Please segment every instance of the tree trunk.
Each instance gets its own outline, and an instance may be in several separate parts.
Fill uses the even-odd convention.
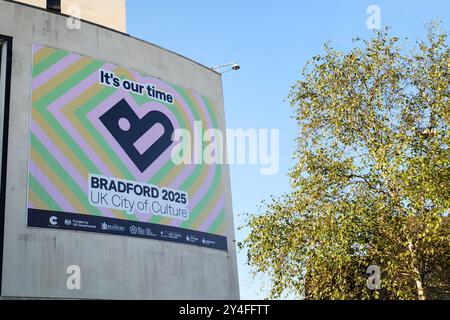
[[[426,296],[423,285],[421,274],[418,267],[417,266],[417,258],[415,252],[415,247],[412,240],[408,239],[408,248],[411,254],[413,261],[414,266],[413,268],[415,275],[415,279],[417,292],[419,300],[426,300]]]
[[[416,284],[419,300],[426,300],[426,296],[424,291],[422,281],[420,279],[416,279]]]

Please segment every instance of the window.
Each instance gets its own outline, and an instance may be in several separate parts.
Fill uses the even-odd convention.
[[[53,11],[56,12],[61,13],[61,0],[47,0],[47,10]]]

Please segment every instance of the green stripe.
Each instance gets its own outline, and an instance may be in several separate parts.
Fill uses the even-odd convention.
[[[224,221],[225,213],[225,209],[223,208],[219,214],[219,215],[210,227],[207,232],[210,233],[216,233],[218,228],[219,228]]]
[[[203,197],[202,199],[192,211],[190,214],[189,220],[188,221],[184,221],[181,225],[182,228],[188,228],[193,224],[196,222],[196,218],[201,214],[201,212],[204,208],[211,200],[215,193],[216,192],[221,180],[221,166],[217,165],[216,164],[215,173],[215,174],[213,182],[209,187],[207,192]]]
[[[198,179],[203,169],[207,170],[206,169],[206,165],[196,165],[196,167],[189,177],[184,181],[180,187],[181,190],[188,190]],[[196,110],[196,106],[187,94],[183,88],[177,86],[173,86],[177,91],[184,99],[192,111],[194,115],[194,120],[201,120]],[[203,208],[210,200],[206,195],[197,205],[192,211],[189,220],[183,223],[182,225],[192,225],[196,220],[192,220],[192,216],[196,217],[199,213],[199,208]],[[211,105],[207,102],[203,100],[209,112],[213,127],[217,129],[217,121],[212,110]],[[151,222],[156,223],[160,222],[162,218],[161,216],[152,216]],[[220,175],[217,179],[217,171],[221,171],[216,169],[216,179],[215,177],[211,185],[217,185],[220,179]],[[214,194],[214,187],[209,189],[207,195]],[[206,117],[209,115],[205,115]]]
[[[202,100],[207,108],[212,120],[214,128],[219,128],[217,119],[215,113],[215,112],[211,103],[208,98],[201,96]]]
[[[145,103],[146,103],[150,100],[146,95],[142,96],[138,94],[134,93],[130,93],[130,96],[132,96],[134,100],[135,100],[137,104],[141,106]]]
[[[170,172],[172,170],[177,166],[170,160],[156,173],[153,176],[150,180],[149,183],[156,185],[159,185],[162,179],[164,179]],[[182,128],[186,128],[187,126],[185,121],[180,112],[175,112],[172,114],[174,114],[177,120],[180,127]],[[160,223],[163,218],[164,217],[153,215],[152,215],[149,222],[154,223]]]
[[[216,192],[221,192],[220,187],[219,189],[221,178],[221,165],[216,165],[215,171],[216,170],[214,178],[212,183],[208,190],[208,191],[202,199],[192,211],[190,217],[188,221],[183,222],[181,226],[187,228],[191,226],[192,224],[196,223],[197,216],[201,214],[201,210],[209,203],[214,196]],[[210,102],[206,100],[202,97],[203,102],[204,102],[210,116],[211,121],[214,128],[218,128],[217,120],[211,106]],[[190,98],[187,95],[183,94],[183,97],[188,101],[192,102]],[[191,187],[189,185],[187,188]]]
[[[69,91],[73,87],[93,73],[101,64],[97,62],[88,65],[86,70],[82,70],[67,80],[57,88],[34,104],[33,103],[33,108],[35,108],[42,114],[44,118],[53,129],[67,145],[74,155],[74,156],[79,158],[89,172],[95,174],[100,174],[99,170],[73,139],[48,110],[47,107],[53,102]]]
[[[64,183],[76,197],[80,203],[84,206],[87,211],[95,215],[100,215],[100,211],[95,207],[91,206],[89,202],[86,194],[78,185],[62,166],[54,158],[42,144],[34,134],[31,134],[31,145],[49,165],[55,173]]]
[[[153,184],[159,184],[160,182],[167,174],[169,172],[176,166],[172,161],[170,161],[161,169],[165,169],[164,170],[160,170],[158,173],[153,176],[152,181]],[[197,112],[195,105],[191,104],[193,103],[189,101],[187,101],[187,103],[189,107],[192,112],[194,119],[195,120],[200,120],[199,114]],[[186,124],[179,113],[175,112],[175,116],[176,116],[181,128],[186,128],[187,126]],[[181,88],[174,86],[173,86],[176,91],[181,95],[183,95],[182,90]]]
[[[211,115],[211,119],[215,128],[218,128],[218,125],[214,110],[210,101],[208,98],[201,96],[203,97],[201,97],[207,108],[210,115]],[[218,217],[211,227],[209,228],[208,232],[213,233],[215,233],[220,226],[223,221],[224,221],[225,215],[225,208],[224,210],[223,208]],[[217,191],[223,193],[221,186],[220,186]],[[217,179],[221,180],[221,176]]]
[[[98,143],[106,153],[109,157],[112,162],[120,172],[124,175],[125,179],[134,180],[135,178],[129,170],[123,163],[122,161],[103,138],[103,137],[91,123],[87,116],[90,111],[96,107],[114,93],[117,91],[113,88],[104,88],[96,95],[82,106],[75,111],[75,114],[80,121],[84,125],[86,129],[89,133]],[[139,221],[135,214],[126,214],[126,220],[135,221]],[[126,213],[126,211],[122,211],[120,212]]]
[[[203,167],[202,165],[196,165],[193,171],[180,187],[181,190],[187,190],[198,178],[201,174]],[[158,185],[163,178],[176,166],[173,161],[169,161],[163,168],[156,173],[152,179],[152,183]],[[173,87],[185,100],[193,114],[194,120],[199,120],[201,119],[196,109],[196,105],[187,97],[183,89],[183,88],[174,85]],[[150,221],[153,223],[159,223],[164,217],[153,215]],[[185,122],[177,117],[179,113],[175,112],[181,128],[186,128]]]
[[[47,95],[43,97],[35,103],[37,108],[42,108],[50,105],[59,98],[65,94],[76,85],[94,73],[98,69],[104,64],[98,61],[93,61],[84,67],[84,68],[67,79],[60,85],[54,89],[50,91]]]
[[[53,199],[46,191],[37,181],[32,175],[30,172],[29,177],[29,186],[41,199],[48,207],[49,210],[54,211],[62,211],[62,209]]]
[[[86,78],[104,64],[98,61],[94,61],[67,80],[33,105],[41,112],[48,123],[61,137],[72,151],[84,164],[90,173],[99,173],[99,171],[91,160],[86,156],[84,152],[53,116],[47,111],[46,107],[66,93],[77,84]],[[132,178],[128,169],[111,149],[106,147],[107,145],[102,137],[95,129],[90,122],[85,120],[85,114],[81,115],[82,110],[77,110],[76,115],[79,119],[85,121],[88,131],[104,148],[111,160],[117,167],[122,172],[128,177]],[[70,53],[63,51],[58,51],[45,59],[33,68],[33,77],[37,76],[55,63]],[[191,214],[191,218],[195,219],[196,216],[200,214],[201,210],[210,200],[216,189],[220,179],[221,171],[220,167],[216,171],[212,186],[203,199],[194,209]],[[189,177],[182,183],[181,188],[185,190],[189,189],[197,180],[206,165],[197,165]],[[152,183],[157,184],[176,166],[170,161],[160,169],[152,179]],[[173,86],[185,100],[190,108],[195,120],[200,120],[196,106],[186,94],[183,88]],[[107,88],[79,109],[90,109],[105,99],[103,95],[107,96],[113,92],[109,93]],[[216,118],[209,101],[202,98],[209,112],[209,116],[213,123],[213,127],[218,128]],[[137,103],[141,104],[145,103],[147,99],[143,99],[139,96],[133,95]],[[179,113],[175,112],[176,117],[182,128],[185,124]],[[155,217],[155,224],[163,218],[161,217]],[[190,225],[196,221],[190,223],[184,222],[183,225]],[[221,212],[222,219],[225,213]],[[135,218],[133,215],[128,218]]]
[[[145,94],[144,95],[140,95],[132,92],[128,94],[130,94],[138,104],[139,105],[141,106],[146,103],[151,102],[156,102],[162,104],[166,107],[169,108],[173,108],[173,104],[172,106],[171,104],[152,98]]]
[[[101,102],[105,100],[116,91],[114,88],[104,88],[101,92],[96,95],[85,104],[76,110],[75,114],[80,122],[84,125],[85,128],[94,139],[101,147],[105,152],[110,160],[123,175],[125,177],[117,177],[122,178],[133,181],[134,177],[127,167],[123,164],[122,160],[118,157],[116,153],[109,145],[109,144],[92,124],[88,118],[87,119],[87,114],[93,109],[98,106]]]
[[[69,52],[63,51],[59,51],[59,50],[54,53],[50,55],[46,58],[42,60],[39,64],[33,66],[33,78],[37,77],[38,76],[52,66],[64,58],[69,55]]]
[[[176,167],[176,165],[170,160],[156,173],[153,176],[150,181],[150,183],[157,185],[168,175],[168,173]],[[174,114],[179,124],[180,128],[184,128],[187,126],[185,121],[182,116],[180,112],[175,112],[172,114]]]

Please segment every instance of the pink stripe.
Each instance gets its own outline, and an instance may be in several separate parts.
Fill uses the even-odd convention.
[[[63,71],[81,58],[79,55],[74,54],[70,54],[61,60],[35,78],[33,80],[32,85],[32,89],[35,90],[46,83],[54,77]]]
[[[207,218],[202,224],[200,227],[200,231],[202,231],[206,232],[211,226],[219,215],[222,210],[224,206],[224,196],[222,193],[219,200]]]
[[[160,124],[158,123],[153,126],[143,135],[133,144],[137,150],[142,156],[164,133],[164,127]]]
[[[52,183],[42,171],[38,167],[31,159],[30,162],[30,172],[33,177],[38,181],[41,186],[60,207],[66,212],[75,212],[74,208],[73,208],[61,193]]]
[[[190,212],[195,208],[195,207],[202,199],[209,189],[214,177],[216,169],[216,165],[211,165],[209,167],[207,176],[201,187],[197,192],[192,199],[189,199],[189,203],[188,208]],[[171,224],[169,225],[174,226],[179,226],[185,221],[179,220],[173,220]]]
[[[172,182],[171,188],[178,188],[190,175],[194,170],[195,166],[194,164],[190,164],[187,168],[183,170],[181,174]],[[205,115],[207,123],[207,128],[213,128],[209,114],[207,111],[205,106],[201,100],[199,102],[198,97],[195,93],[194,95],[195,97],[199,103],[199,104]]]
[[[204,115],[205,115],[207,123],[207,128],[214,128],[209,112],[206,106],[198,93],[192,93],[196,101],[202,110]]]
[[[209,165],[208,173],[207,177],[201,187],[190,201],[189,204],[189,209],[191,212],[203,198],[208,191],[211,186],[215,173],[217,165]],[[206,118],[208,128],[213,128],[211,120],[208,116],[208,112],[203,102],[199,99],[198,95],[194,93],[194,96],[201,108]],[[177,220],[173,220],[171,223],[172,226],[180,226],[183,221]]]
[[[67,120],[60,110],[79,96],[92,86],[98,82],[98,71],[96,71],[72,89],[65,95],[61,97],[49,106],[48,109],[54,116],[65,130],[71,135],[73,139],[94,163],[95,165],[103,174],[111,176],[112,175],[107,166],[101,160],[96,153],[78,132],[73,126],[71,122]],[[108,71],[112,69],[112,65],[108,64],[102,68]]]
[[[28,194],[28,208],[31,209],[38,209],[40,208],[36,208],[38,207],[34,205],[29,196]]]
[[[171,182],[170,181],[169,187],[172,189],[178,189],[184,182],[192,173],[194,171],[195,165],[191,164],[187,165],[185,165],[185,169],[183,169],[181,173]]]
[[[44,47],[43,45],[39,44],[34,44],[32,45],[33,55],[37,53],[43,49]]]
[[[31,128],[33,133],[44,146],[57,161],[67,172],[71,177],[85,193],[88,198],[88,183],[87,179],[84,179],[73,165],[52,141],[48,137],[39,126],[39,125],[32,120]],[[109,209],[103,208],[98,208],[101,213],[105,216],[110,217],[115,217]]]
[[[184,100],[182,96],[173,88],[167,83],[157,78],[149,77],[141,77],[138,72],[132,71],[132,75],[140,82],[153,84],[159,88],[169,93],[174,97],[175,101],[179,103],[185,112],[187,116],[188,120],[188,125],[189,123],[192,129],[195,120],[193,115],[188,105]],[[171,107],[175,109],[175,106]]]
[[[190,126],[183,129],[190,129],[192,133],[195,119],[188,105],[180,94],[172,87],[168,84],[156,78],[150,77],[143,77],[137,72],[133,70],[132,74],[137,81],[145,83],[151,83],[157,86],[163,90],[172,94],[175,99],[175,101],[179,103],[185,112],[187,116],[187,124],[185,125]],[[169,187],[173,188],[177,188],[191,175],[195,168],[195,164],[187,164],[189,165],[184,165],[185,167],[179,175],[170,183]]]
[[[172,94],[177,102],[183,107],[187,114],[192,127],[193,126],[194,120],[193,116],[188,105],[180,94],[176,90],[166,83],[156,78],[145,78],[140,76],[137,72],[132,72],[133,76],[140,81],[149,81],[164,90]],[[200,202],[204,195],[209,189],[215,173],[216,165],[214,165],[209,167],[208,175],[201,187],[194,197],[189,201],[189,210],[191,210]],[[189,165],[171,184],[171,188],[177,188],[187,179],[194,169],[195,165]],[[197,93],[193,93],[194,98],[196,99],[205,116],[207,123],[207,128],[213,128],[212,122],[207,109],[202,100]],[[179,226],[184,222],[180,220],[174,219],[169,224],[173,226]]]
[[[177,102],[181,105],[187,116],[188,120],[188,124],[191,128],[190,132],[192,132],[195,119],[188,105],[181,95],[172,87],[168,84],[156,78],[148,77],[149,78],[142,77],[136,72],[132,72],[133,76],[139,81],[144,82],[150,82],[155,85],[164,90],[172,94]],[[190,164],[185,166],[186,168],[171,182],[170,187],[173,188],[177,188],[188,178],[195,168],[195,164]],[[210,119],[208,116],[208,112],[205,115],[208,127],[210,128],[212,127]],[[205,110],[203,105],[204,112]]]

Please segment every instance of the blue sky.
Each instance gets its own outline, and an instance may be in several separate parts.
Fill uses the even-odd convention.
[[[442,29],[450,30],[450,0],[410,0],[364,1],[360,0],[268,1],[246,0],[218,1],[204,0],[182,1],[155,1],[127,0],[127,27],[130,34],[174,51],[208,66],[237,61],[243,67],[239,71],[225,74],[223,80],[227,128],[251,128],[280,129],[280,172],[274,176],[260,176],[259,166],[231,166],[232,195],[236,227],[244,222],[238,215],[244,212],[258,213],[258,204],[272,194],[277,195],[289,191],[288,171],[293,165],[292,155],[295,149],[296,125],[291,118],[291,109],[285,100],[292,86],[300,77],[300,70],[312,56],[322,52],[322,44],[330,39],[337,48],[345,50],[351,47],[351,39],[357,36],[370,37],[372,33],[365,25],[369,15],[365,12],[369,5],[378,5],[381,9],[382,25],[391,25],[393,34],[409,38],[412,44],[416,39],[425,37],[424,24],[438,17],[443,20]],[[265,291],[260,292],[261,285],[265,282],[263,276],[253,280],[245,263],[245,252],[238,254],[241,294],[241,299],[259,299],[265,297]],[[237,233],[238,242],[245,237],[246,229]]]

